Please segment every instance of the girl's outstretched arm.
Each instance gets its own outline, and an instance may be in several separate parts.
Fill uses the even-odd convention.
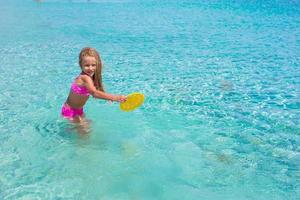
[[[96,87],[94,85],[93,81],[90,77],[86,75],[82,75],[82,79],[84,83],[85,86],[91,95],[95,98],[103,99],[108,100],[122,102],[126,101],[126,97],[122,95],[115,95],[104,92],[96,89]]]

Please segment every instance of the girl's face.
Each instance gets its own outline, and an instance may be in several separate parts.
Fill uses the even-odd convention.
[[[93,57],[89,56],[85,56],[84,58],[83,56],[81,67],[82,71],[86,74],[90,76],[93,76],[96,70],[96,59]]]

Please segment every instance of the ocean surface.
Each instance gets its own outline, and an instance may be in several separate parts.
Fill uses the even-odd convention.
[[[189,200],[297,200],[300,196],[300,1],[296,0],[99,0],[44,0],[40,1],[26,0],[0,0],[0,199],[7,200],[63,200],[67,199],[112,200],[118,199]],[[137,91],[145,94],[146,100],[142,107],[132,112],[121,112],[118,104],[90,98],[85,108],[87,118],[92,121],[91,133],[85,135],[79,134],[75,127],[60,117],[60,109],[67,97],[71,82],[79,74],[78,55],[81,49],[90,45],[100,52],[104,65],[103,79],[107,93],[126,94]]]

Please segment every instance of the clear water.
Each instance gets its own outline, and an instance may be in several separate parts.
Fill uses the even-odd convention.
[[[39,2],[28,0],[0,0],[0,161],[0,199],[181,199],[256,199],[299,199],[300,189],[300,2],[296,0],[254,0],[216,1],[176,0],[172,1],[130,0],[93,0],[89,1],[46,0]],[[104,81],[107,92],[126,94],[139,90],[147,96],[142,108],[130,113],[120,112],[118,105],[90,99],[85,109],[88,117],[92,121],[92,132],[86,136],[79,136],[69,124],[60,118],[60,109],[67,95],[71,81],[79,72],[77,57],[81,47],[92,46],[100,51],[105,64]]]

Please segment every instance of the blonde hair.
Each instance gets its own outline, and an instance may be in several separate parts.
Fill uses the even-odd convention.
[[[97,90],[103,91],[104,93],[104,89],[102,81],[102,69],[103,67],[101,59],[99,54],[96,49],[90,47],[86,47],[82,49],[79,55],[79,65],[82,67],[83,58],[87,56],[94,57],[96,60],[96,69],[95,73],[92,78],[95,86]]]

